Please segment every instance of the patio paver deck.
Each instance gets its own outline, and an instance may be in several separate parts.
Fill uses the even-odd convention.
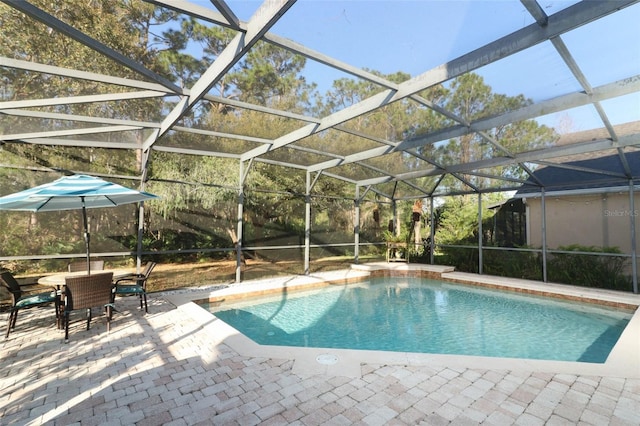
[[[108,334],[103,316],[95,316],[88,332],[79,318],[71,326],[69,344],[63,343],[63,333],[55,328],[51,309],[33,309],[21,312],[16,331],[0,343],[0,424],[67,425],[71,424],[150,425],[237,424],[362,425],[412,424],[499,425],[511,424],[534,425],[635,425],[640,424],[640,378],[518,370],[508,368],[449,366],[438,363],[427,365],[357,362],[358,374],[337,374],[297,365],[301,361],[293,357],[251,356],[241,355],[229,344],[210,335],[213,317],[183,315],[171,301],[170,294],[151,294],[148,315],[143,315],[133,297],[117,300],[118,309]],[[0,317],[5,324],[7,314]]]

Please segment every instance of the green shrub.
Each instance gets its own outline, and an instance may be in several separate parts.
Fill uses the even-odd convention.
[[[627,263],[627,258],[621,257],[563,253],[554,253],[549,256],[548,263],[548,281],[591,287],[629,291],[633,290],[630,277],[625,274]],[[576,245],[558,247],[562,251],[570,251],[596,253],[612,253],[617,254],[621,253],[618,248],[610,247],[601,248]]]
[[[632,291],[632,278],[627,274],[628,258],[594,254],[550,253],[547,257],[547,279],[551,282],[570,284],[579,286],[628,291]],[[483,274],[534,280],[543,280],[542,265],[542,256],[540,252],[526,252],[503,250],[483,250]],[[442,254],[438,263],[455,266],[458,271],[474,273],[478,272],[478,248],[448,247],[441,247]],[[572,245],[559,247],[561,251],[593,253],[604,253],[621,254],[620,249],[608,247],[603,248]]]
[[[543,280],[542,267],[542,261],[540,253],[534,252],[529,252],[505,250],[483,250],[483,272],[487,274],[492,275],[534,280]]]
[[[463,272],[477,273],[479,272],[478,265],[478,249],[474,248],[452,247],[440,247],[441,257],[440,255],[439,260],[442,264],[455,266],[456,270]]]

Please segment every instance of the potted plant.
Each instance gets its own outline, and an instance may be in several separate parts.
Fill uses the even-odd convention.
[[[402,231],[397,234],[393,232],[389,231],[384,231],[383,236],[386,243],[387,249],[387,260],[407,260],[408,254],[408,241],[409,235],[407,231]]]

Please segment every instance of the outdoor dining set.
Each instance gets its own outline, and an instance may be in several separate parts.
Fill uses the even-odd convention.
[[[110,328],[110,323],[115,306],[116,296],[137,295],[140,300],[140,308],[148,312],[146,288],[148,279],[156,264],[155,262],[148,262],[140,273],[135,273],[125,269],[104,269],[104,261],[91,261],[90,264],[86,262],[70,263],[67,272],[45,276],[39,280],[38,284],[51,287],[49,291],[33,293],[26,293],[11,272],[7,271],[0,272],[0,283],[9,292],[11,299],[11,305],[5,338],[9,337],[10,332],[15,328],[19,311],[23,309],[47,305],[53,306],[57,328],[65,331],[65,342],[68,342],[70,317],[72,311],[81,310],[86,310],[87,331],[89,330],[92,317],[92,309],[99,308],[105,311],[108,332]]]
[[[71,311],[86,309],[87,315],[87,330],[90,326],[91,316],[91,308],[102,307],[105,311],[109,328],[116,296],[135,295],[140,296],[140,308],[147,312],[146,282],[155,265],[154,261],[147,263],[143,271],[139,273],[119,269],[105,270],[103,260],[91,260],[90,245],[90,236],[87,218],[87,209],[114,207],[125,204],[139,203],[157,198],[154,194],[129,188],[88,175],[72,175],[61,177],[57,180],[12,194],[0,197],[0,210],[40,212],[51,211],[78,210],[82,212],[86,253],[86,261],[68,264],[68,272],[43,277],[37,282],[41,285],[53,287],[50,291],[33,294],[25,294],[14,276],[8,271],[0,272],[0,282],[10,293],[12,302],[5,339],[15,326],[19,310],[26,308],[51,304],[55,306],[56,323],[59,329],[65,328],[65,341],[68,341],[69,318]]]

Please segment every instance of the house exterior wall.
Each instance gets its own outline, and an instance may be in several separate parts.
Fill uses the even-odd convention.
[[[607,247],[617,247],[624,253],[631,254],[631,237],[630,232],[631,218],[634,217],[636,230],[640,230],[640,194],[634,194],[634,211],[630,207],[629,192],[614,192],[598,194],[553,196],[553,194],[545,196],[546,218],[546,232],[547,248],[556,249],[560,246],[575,244],[586,246]],[[527,244],[534,247],[542,247],[541,214],[541,200],[539,196],[534,198],[526,198],[525,202],[527,207]]]

